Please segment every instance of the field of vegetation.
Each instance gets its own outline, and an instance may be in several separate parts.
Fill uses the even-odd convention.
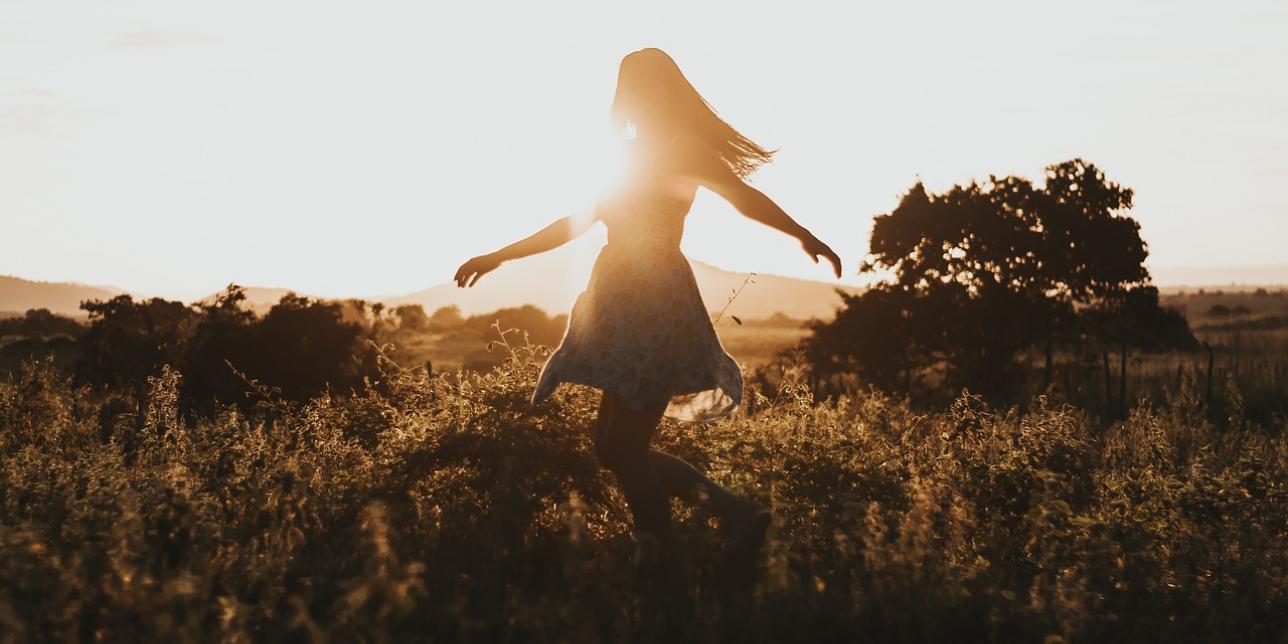
[[[166,366],[149,378],[136,407],[77,384],[48,362],[29,362],[0,384],[0,641],[854,641],[1284,641],[1288,628],[1288,425],[1247,421],[1239,404],[1227,404],[1215,422],[1190,384],[1110,425],[1093,422],[1086,413],[1038,397],[1023,412],[990,409],[980,398],[964,393],[942,412],[928,413],[873,391],[816,402],[807,387],[786,379],[777,390],[755,391],[746,411],[711,425],[663,424],[659,444],[704,468],[714,479],[773,507],[774,519],[759,579],[748,591],[726,589],[715,566],[720,536],[707,512],[677,505],[679,535],[671,575],[662,583],[636,574],[637,551],[624,501],[590,454],[587,429],[597,405],[591,389],[566,388],[536,409],[527,405],[542,350],[518,345],[495,371],[470,375],[400,368],[387,361],[352,394],[292,402],[262,391],[253,407],[226,405],[201,416],[181,404],[185,376]],[[1225,380],[1226,398],[1238,401],[1237,385]]]
[[[238,286],[197,305],[124,296],[84,304],[88,325],[37,310],[0,321],[0,614],[0,641],[660,641],[1042,641],[1288,642],[1288,291],[1162,293],[1150,280],[1138,223],[1125,215],[1133,194],[1082,160],[1049,166],[1041,186],[1021,177],[992,177],[932,195],[917,183],[890,214],[877,216],[866,270],[890,269],[894,277],[846,297],[830,322],[717,320],[723,342],[748,369],[744,404],[737,414],[712,424],[663,424],[656,443],[772,509],[773,521],[754,584],[734,586],[719,567],[722,536],[707,510],[677,505],[678,539],[657,564],[648,543],[637,548],[627,506],[587,444],[598,401],[593,390],[567,386],[535,409],[528,402],[546,347],[559,341],[567,320],[528,306],[465,318],[456,310],[315,300],[288,294],[266,311],[249,309]]]

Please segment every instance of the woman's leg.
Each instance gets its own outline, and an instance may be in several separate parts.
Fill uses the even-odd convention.
[[[769,513],[751,500],[737,496],[710,480],[682,459],[648,448],[667,404],[654,405],[641,412],[627,407],[618,396],[604,392],[593,435],[597,457],[603,466],[615,473],[635,519],[637,533],[650,535],[664,543],[669,542],[672,534],[669,495],[695,500],[698,491],[705,491],[721,519],[722,528],[730,528],[730,541],[726,544],[723,556],[728,581],[735,586],[745,586],[754,581],[757,555],[763,543],[769,523]]]
[[[762,509],[759,504],[735,494],[711,480],[686,461],[662,451],[649,449],[649,445],[665,407],[651,408],[645,413],[637,412],[625,406],[618,396],[606,392],[602,398],[594,435],[597,453],[602,465],[616,473],[636,517],[637,527],[644,529],[659,522],[660,508],[665,509],[665,523],[669,531],[669,503],[657,503],[653,494],[660,488],[663,497],[676,497],[695,504],[703,492],[723,524],[740,524]]]
[[[712,508],[721,519],[722,525],[741,523],[763,508],[758,503],[734,493],[713,481],[687,462],[670,454],[657,450],[650,450],[648,455],[650,463],[657,474],[667,494],[694,503],[698,501],[700,492],[705,494]]]
[[[634,517],[637,531],[651,535],[663,541],[670,540],[671,528],[669,500],[658,475],[650,462],[648,445],[665,409],[665,403],[651,406],[643,411],[637,411],[626,406],[617,395],[604,392],[593,437],[597,456],[602,466],[614,472]]]

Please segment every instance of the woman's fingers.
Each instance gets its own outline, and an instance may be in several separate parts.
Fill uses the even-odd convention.
[[[814,257],[814,263],[818,263],[820,257],[825,258],[831,265],[835,275],[839,280],[842,271],[839,257],[830,252],[824,252]]]
[[[463,288],[472,285],[471,277],[476,282],[481,273],[476,266],[477,263],[474,258],[462,264],[455,275],[454,279],[459,287]]]
[[[459,288],[466,288],[474,286],[483,275],[491,271],[493,267],[479,267],[475,266],[472,260],[461,267],[457,272],[454,278]]]
[[[842,269],[840,257],[828,246],[815,238],[803,243],[804,248],[815,264],[819,263],[820,258],[826,259],[832,266],[835,276],[839,279],[842,274]]]
[[[473,258],[464,263],[457,271],[454,279],[459,287],[466,288],[473,286],[485,274],[495,270],[501,262],[495,261],[490,255],[486,255]]]
[[[471,276],[479,271],[477,258],[473,258],[461,265],[456,274],[455,279],[460,287],[466,286]]]

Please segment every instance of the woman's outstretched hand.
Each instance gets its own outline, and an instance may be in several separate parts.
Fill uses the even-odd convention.
[[[459,288],[472,287],[484,275],[496,269],[502,263],[489,254],[472,258],[463,264],[456,273],[454,278]]]
[[[839,279],[842,274],[842,265],[839,256],[826,244],[813,235],[807,233],[807,236],[801,240],[802,248],[813,260],[817,264],[820,257],[830,262],[833,268],[835,276]]]

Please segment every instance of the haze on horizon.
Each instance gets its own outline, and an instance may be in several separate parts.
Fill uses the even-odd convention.
[[[337,297],[406,293],[445,282],[461,261],[524,236],[563,214],[586,208],[611,177],[614,138],[606,119],[620,57],[645,45],[666,49],[723,118],[779,155],[752,180],[840,253],[853,285],[874,214],[887,212],[919,177],[932,191],[993,173],[1038,177],[1045,165],[1080,155],[1136,191],[1136,209],[1158,278],[1179,267],[1283,265],[1282,232],[1288,211],[1288,10],[1284,2],[1086,2],[1076,7],[1015,2],[919,3],[840,7],[833,3],[662,3],[643,8],[611,3],[466,3],[444,8],[427,3],[229,2],[204,5],[154,1],[95,4],[22,0],[0,4],[0,274],[118,286],[136,292],[191,300],[233,281]],[[709,194],[701,194],[688,221],[684,249],[691,257],[730,269],[824,280],[828,269],[810,263],[793,241],[744,219]],[[583,273],[603,238],[599,229],[562,252],[573,274]]]

